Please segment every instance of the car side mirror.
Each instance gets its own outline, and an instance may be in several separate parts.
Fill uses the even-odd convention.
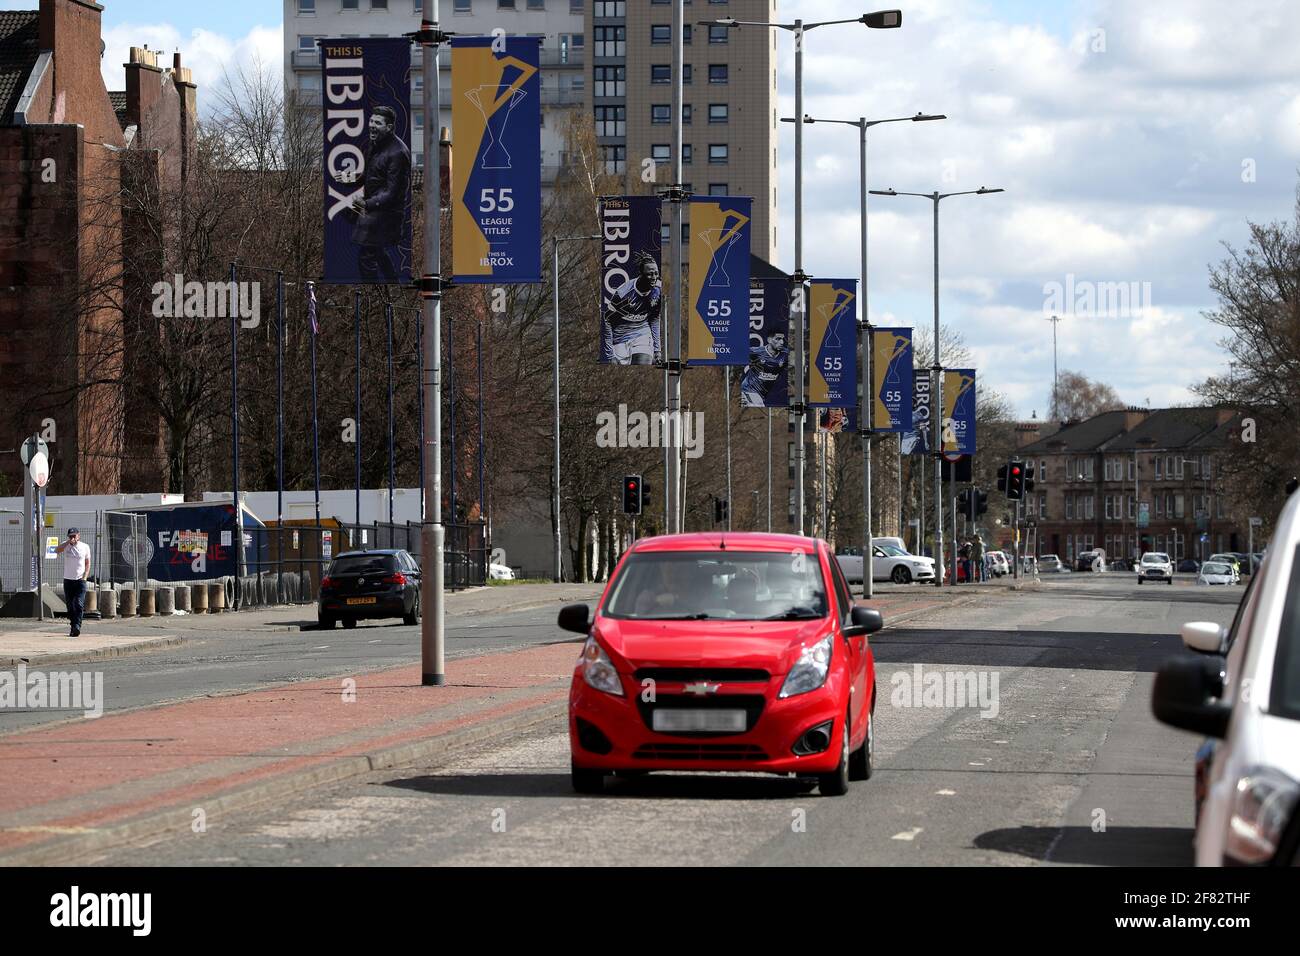
[[[1209,622],[1191,622],[1181,625],[1180,634],[1185,647],[1198,653],[1220,655],[1223,647],[1223,631],[1219,624]]]
[[[585,635],[589,632],[591,624],[590,608],[584,603],[575,603],[563,607],[560,611],[558,617],[558,625],[563,629]]]
[[[853,606],[850,612],[850,621],[843,629],[844,637],[851,637],[862,636],[880,631],[884,625],[883,618],[879,611],[861,606]]]
[[[1232,708],[1216,700],[1223,692],[1223,662],[1220,658],[1204,657],[1189,658],[1181,657],[1166,663],[1157,673],[1152,692],[1152,710],[1157,719],[1171,726],[1220,739],[1226,736]]]

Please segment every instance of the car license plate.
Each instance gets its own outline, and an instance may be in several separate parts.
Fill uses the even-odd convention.
[[[353,597],[346,600],[347,605],[360,605],[375,604],[377,599],[374,597]]]
[[[653,730],[661,732],[742,732],[746,730],[746,712],[742,709],[670,709],[664,708],[655,710],[653,716]]]

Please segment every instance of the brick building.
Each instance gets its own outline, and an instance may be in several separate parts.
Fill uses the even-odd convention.
[[[131,372],[124,315],[141,294],[126,268],[126,251],[150,247],[139,204],[125,201],[133,185],[148,184],[155,200],[181,185],[188,169],[195,129],[195,89],[177,54],[171,70],[159,69],[155,53],[137,48],[125,68],[125,91],[109,93],[101,77],[101,5],[85,0],[41,0],[39,9],[0,12],[0,446],[15,446],[25,434],[42,433],[52,438],[52,491],[87,494],[161,488],[161,438],[156,416],[139,415],[122,383]],[[0,484],[21,488],[18,456],[0,456]],[[123,458],[129,440],[136,457]],[[130,440],[124,423],[134,421]]]
[[[1203,559],[1219,551],[1244,551],[1247,546],[1247,515],[1238,514],[1229,489],[1220,482],[1218,462],[1240,436],[1240,418],[1234,410],[1218,406],[1159,409],[1132,408],[1103,413],[1081,422],[1064,423],[1055,433],[1026,442],[1018,453],[1036,466],[1036,487],[1024,503],[1024,517],[1036,524],[1037,554],[1056,554],[1072,565],[1079,552],[1101,547],[1109,557],[1128,557],[1150,550],[1168,552],[1176,561],[1185,558]],[[1139,529],[1139,514],[1146,505],[1147,525]]]

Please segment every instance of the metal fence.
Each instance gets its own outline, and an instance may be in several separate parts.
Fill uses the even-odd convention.
[[[37,543],[41,556],[41,580],[58,590],[63,577],[63,557],[52,553],[51,540],[57,545],[65,542],[69,528],[77,527],[82,542],[91,550],[90,579],[101,584],[129,584],[139,587],[147,580],[147,542],[145,518],[141,515],[106,511],[84,512],[58,511],[46,513],[44,525],[37,530]],[[20,512],[0,511],[0,593],[12,593],[30,588],[31,565],[24,552],[24,518]]]

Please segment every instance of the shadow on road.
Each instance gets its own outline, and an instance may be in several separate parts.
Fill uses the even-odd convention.
[[[606,777],[605,797],[653,799],[770,800],[790,799],[809,793],[816,785],[811,780],[763,775],[645,774],[637,777]],[[430,794],[473,797],[548,798],[578,796],[572,789],[568,774],[539,773],[467,774],[431,775],[386,781],[378,785]]]
[[[982,630],[933,630],[901,627],[871,641],[876,664],[914,663],[968,665],[984,668],[1009,667],[1034,667],[1087,670],[1156,672],[1169,658],[1187,653],[1179,636],[1142,633],[1087,633],[1035,630],[1004,631]]]
[[[1108,827],[1105,832],[1094,832],[1090,827],[1072,826],[1063,828],[1047,827],[1017,827],[986,831],[975,838],[974,843],[977,848],[1013,853],[1042,862],[1073,865],[1115,866],[1193,866],[1192,828],[1162,827]]]

